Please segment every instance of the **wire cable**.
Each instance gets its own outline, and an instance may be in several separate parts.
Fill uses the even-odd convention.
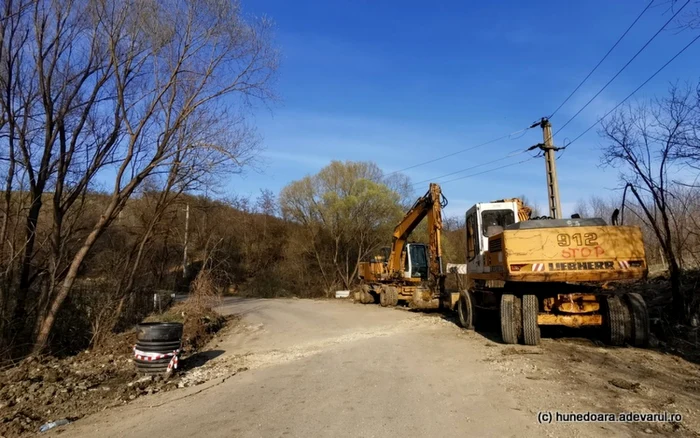
[[[535,159],[535,157],[531,157],[514,163],[510,163],[505,165],[490,169],[480,172],[468,175],[463,176],[439,183],[442,185],[456,181],[468,178],[499,170],[509,167],[516,166]]]
[[[552,113],[548,118],[551,119],[570,99],[581,87],[591,76],[619,44],[654,2],[656,0],[651,0],[648,4],[624,32],[596,65],[556,109]]]
[[[553,134],[553,136],[557,134],[562,130],[582,112],[586,108],[630,65],[638,56],[666,27],[691,1],[687,0],[664,24],[634,55],[608,82],[581,108]]]
[[[465,172],[477,168],[498,162],[527,152],[527,150],[516,149],[518,150],[513,151],[505,156],[486,162],[472,166],[456,171],[428,179],[420,181],[411,185],[415,186],[421,185],[427,182],[431,182],[450,176]]]
[[[699,39],[700,39],[700,34],[699,34],[656,71],[646,80],[614,107],[570,142],[565,146],[568,147],[582,137],[618,108],[638,91],[642,88],[656,76],[666,67]]]
[[[383,177],[388,177],[395,174],[418,167],[436,162],[459,154],[479,148],[513,136],[523,133],[532,128],[533,127],[528,127],[497,138],[460,150],[423,162],[404,168],[388,173]]]

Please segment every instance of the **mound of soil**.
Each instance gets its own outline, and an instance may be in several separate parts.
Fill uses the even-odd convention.
[[[132,359],[132,348],[136,341],[136,331],[112,335],[100,348],[82,352],[75,356],[59,359],[54,357],[30,358],[13,367],[0,372],[0,437],[9,438],[37,432],[43,423],[64,419],[73,421],[86,415],[114,406],[127,403],[141,396],[177,388],[185,372],[182,367],[166,380],[161,376],[142,376],[136,372]],[[183,363],[205,345],[213,335],[225,325],[226,319],[210,309],[194,309],[184,304],[174,307],[165,314],[151,317],[150,320],[173,320],[178,314],[185,325],[183,337]]]

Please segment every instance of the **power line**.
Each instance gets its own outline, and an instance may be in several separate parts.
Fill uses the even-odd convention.
[[[523,133],[532,128],[530,127],[525,128],[497,138],[488,141],[442,156],[423,162],[401,169],[392,172],[385,175],[386,177],[418,167],[436,162],[459,154],[479,148],[513,136],[519,134]]]
[[[667,20],[661,28],[646,42],[624,66],[579,110],[552,135],[555,135],[565,128],[573,120],[586,108],[630,65],[636,58],[665,28],[689,3],[691,0],[687,0],[673,15],[669,20]]]
[[[486,162],[456,171],[439,176],[417,182],[411,185],[415,186],[420,185],[425,183],[434,181],[443,178],[461,173],[477,168],[498,162],[527,152],[528,151],[519,149],[514,151],[513,151],[505,156]]]
[[[443,185],[452,182],[472,177],[499,170],[509,167],[515,166],[535,159],[537,157],[531,157],[514,163],[510,163],[505,165],[490,169],[480,172],[456,178],[446,181],[439,183]]]
[[[594,127],[618,108],[638,91],[642,88],[656,76],[665,68],[700,38],[700,34],[699,34],[678,52],[632,92],[604,115],[565,146],[567,147],[582,137]]]
[[[631,24],[618,39],[615,43],[595,66],[578,85],[566,98],[554,111],[548,118],[551,119],[570,99],[590,77],[598,68],[618,45],[654,2],[656,0],[651,0],[647,5]]]

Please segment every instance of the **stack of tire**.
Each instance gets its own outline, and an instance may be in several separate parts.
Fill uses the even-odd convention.
[[[138,331],[136,349],[142,352],[147,353],[168,354],[180,349],[183,330],[183,324],[179,323],[157,323],[142,323],[138,325]],[[168,365],[172,359],[172,356],[167,356],[161,359],[146,360],[135,358],[134,360],[137,370],[142,373],[149,374],[157,374],[166,373]]]

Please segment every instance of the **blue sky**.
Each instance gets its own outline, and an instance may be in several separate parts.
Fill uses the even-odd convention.
[[[321,1],[258,0],[243,2],[246,14],[270,16],[277,24],[276,39],[283,56],[277,88],[281,101],[255,111],[254,118],[265,147],[257,170],[230,179],[226,190],[243,195],[255,195],[263,188],[277,192],[291,181],[316,172],[332,160],[373,160],[388,173],[513,132],[552,112],[590,70],[646,5],[647,1],[502,1],[498,2],[329,0]],[[524,194],[546,210],[545,162],[541,159],[442,185],[450,203],[447,214],[462,215],[473,203]],[[642,82],[696,35],[692,32],[671,30],[662,33],[627,69],[619,78],[553,140],[560,145],[575,137]],[[576,202],[593,194],[610,197],[617,184],[617,170],[599,167],[601,140],[594,130],[570,147],[557,163],[564,213],[571,213]],[[671,15],[668,0],[657,0],[602,66],[552,120],[555,131],[587,101],[622,66]],[[523,155],[440,180],[435,177],[493,160],[543,140],[541,130],[533,128],[520,138],[508,139],[405,172],[416,182],[431,179],[442,181],[525,159]],[[640,99],[663,94],[671,81],[698,81],[700,42],[688,50],[635,96]],[[416,188],[416,195],[427,190],[427,183]]]

